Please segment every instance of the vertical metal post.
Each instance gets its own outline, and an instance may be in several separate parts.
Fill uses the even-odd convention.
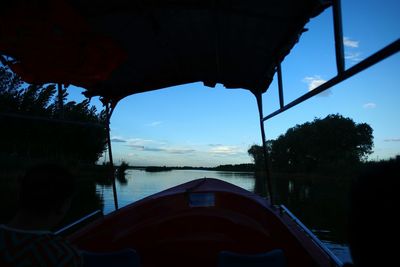
[[[265,176],[267,184],[267,191],[270,197],[270,201],[271,205],[274,205],[274,200],[272,190],[271,174],[270,173],[268,161],[268,156],[266,144],[266,139],[264,125],[263,116],[262,93],[260,92],[256,92],[255,94],[257,102],[258,110],[259,110],[260,126],[262,138],[263,148],[263,153],[265,165]]]
[[[277,68],[278,84],[279,96],[280,108],[283,108],[284,106],[283,88],[282,76],[281,65],[282,64],[279,64],[281,63],[277,64]]]
[[[108,102],[106,102],[106,125],[107,137],[108,149],[110,165],[112,180],[113,195],[114,199],[115,210],[118,210],[118,203],[116,187],[115,180],[115,172],[114,168],[112,151],[110,133],[110,120],[112,113],[112,111],[110,111],[110,103]]]
[[[341,74],[345,69],[344,50],[343,39],[342,18],[341,5],[341,1],[339,0],[333,0],[332,7],[333,12],[334,28],[335,47],[336,61],[338,74]]]

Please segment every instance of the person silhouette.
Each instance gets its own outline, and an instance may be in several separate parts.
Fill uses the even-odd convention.
[[[40,164],[30,169],[26,173],[19,181],[19,196],[18,209],[14,218],[6,225],[0,225],[0,266],[39,266],[43,267],[58,266],[74,267],[82,265],[82,258],[79,251],[63,238],[50,232],[63,218],[69,208],[75,188],[75,182],[74,178],[68,170],[56,164]]]

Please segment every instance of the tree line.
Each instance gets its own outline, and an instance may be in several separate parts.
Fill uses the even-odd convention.
[[[97,111],[96,107],[90,105],[90,100],[86,99],[79,103],[72,101],[67,101],[68,94],[65,88],[61,90],[61,95],[58,95],[56,85],[52,84],[40,85],[32,85],[23,83],[19,77],[4,66],[0,66],[0,122],[2,126],[0,133],[0,163],[4,165],[21,161],[52,160],[67,163],[77,163],[94,164],[104,152],[106,145],[106,132],[105,127],[106,115],[104,111]]]
[[[373,129],[366,123],[356,123],[351,119],[338,114],[332,114],[322,119],[316,118],[311,122],[307,122],[288,129],[285,134],[280,135],[276,140],[267,140],[266,145],[270,166],[273,172],[303,172],[347,170],[352,169],[367,159],[368,155],[372,153],[373,143]],[[265,163],[262,146],[254,145],[247,150],[249,154],[253,159],[257,169],[263,169]]]

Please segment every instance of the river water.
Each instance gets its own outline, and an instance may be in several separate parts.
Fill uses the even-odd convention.
[[[314,178],[289,176],[285,175],[275,179],[275,191],[279,197],[279,202],[285,205],[311,230],[344,262],[349,262],[351,259],[347,244],[346,229],[347,215],[347,204],[346,193],[347,183],[333,179],[322,177],[312,177]],[[150,195],[180,184],[189,181],[200,178],[215,178],[223,180],[236,185],[250,191],[254,191],[255,181],[253,173],[194,170],[176,170],[164,172],[146,172],[142,170],[128,170],[126,173],[126,180],[123,182],[117,182],[118,202],[120,208]],[[103,202],[103,213],[107,214],[114,210],[114,202],[112,192],[112,187],[108,185],[97,185],[96,190]]]

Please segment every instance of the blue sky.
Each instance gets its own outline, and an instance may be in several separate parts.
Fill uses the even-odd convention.
[[[261,144],[257,107],[254,96],[248,91],[241,89],[225,89],[221,84],[213,88],[206,87],[201,83],[193,83],[127,97],[118,104],[111,121],[111,135],[113,139],[113,152],[117,162],[123,160],[133,165],[211,166],[252,162],[246,151],[252,144]],[[400,154],[400,85],[400,55],[397,54],[375,66],[296,107],[270,120],[265,123],[268,139],[273,139],[295,125],[334,113],[338,113],[351,118],[358,123],[365,122],[371,125],[374,130],[374,151],[370,159],[384,159]],[[305,26],[310,30],[303,34],[299,42],[282,64],[286,104],[336,75],[331,8]],[[342,1],[345,52],[347,69],[400,37],[400,0],[381,1],[349,1]],[[265,115],[275,111],[279,104],[277,93],[276,78],[263,98]],[[70,99],[77,100],[83,99],[80,88],[70,88]],[[100,107],[99,101],[93,98],[92,103]]]

